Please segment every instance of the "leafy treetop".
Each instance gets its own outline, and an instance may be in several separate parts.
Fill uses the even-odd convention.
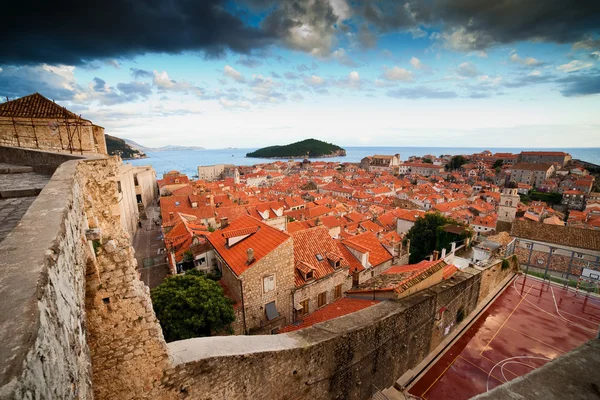
[[[221,286],[215,281],[205,278],[202,273],[193,268],[182,275],[177,275],[166,278],[162,284],[151,290],[151,296],[154,309],[163,330],[164,337],[167,342],[197,337],[208,336],[217,333],[231,333],[231,324],[235,318],[232,301],[224,296],[224,292]]]

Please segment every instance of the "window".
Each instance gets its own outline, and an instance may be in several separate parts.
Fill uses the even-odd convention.
[[[323,256],[320,254],[316,254],[316,258],[319,262],[324,260]]]
[[[279,317],[278,310],[277,312],[275,301],[274,301],[267,303],[265,306],[265,312],[266,316],[269,321]]]
[[[117,188],[119,193],[122,193],[122,190],[121,181],[117,181]]]
[[[584,257],[585,256],[581,253],[577,253],[574,255],[578,258],[583,259]]]
[[[337,299],[341,298],[342,294],[342,284],[340,284],[335,287],[335,293],[334,298]]]
[[[135,186],[139,186],[139,184],[137,176],[134,176],[134,184]]]
[[[327,293],[325,292],[323,292],[318,295],[318,306],[319,308],[324,306],[327,302]]]
[[[300,303],[302,307],[302,310],[300,311],[300,315],[305,315],[309,313],[309,299],[305,299],[307,300],[304,300]]]
[[[305,275],[305,280],[307,281],[313,279],[314,275],[313,277],[313,272],[312,270],[308,272]]]
[[[264,293],[267,293],[275,289],[275,275],[271,275],[263,278],[263,289]]]

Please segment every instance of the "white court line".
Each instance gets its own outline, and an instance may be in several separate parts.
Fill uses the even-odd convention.
[[[560,316],[566,321],[571,323],[576,326],[578,326],[582,329],[588,330],[588,331],[596,333],[596,330],[593,330],[582,326],[568,319],[561,314],[558,308],[558,304],[557,304],[553,289],[554,288],[550,287],[556,310],[556,311],[558,314]]]
[[[488,374],[486,386],[486,392],[489,391],[489,381],[494,369],[499,365],[508,361],[519,359],[536,359],[548,361],[551,361],[551,359],[545,357],[529,356],[515,356],[517,357],[512,357],[502,360],[495,364],[489,372]]]
[[[524,300],[536,308],[545,313],[553,317],[566,322],[593,333],[595,333],[598,331],[587,328],[586,328],[563,317],[559,313],[558,317],[556,314],[548,312],[549,311],[544,310],[538,306],[527,299],[526,300],[526,296],[521,295],[520,291],[518,290],[516,286],[516,282],[518,281],[518,278],[513,281],[513,287],[519,296]],[[556,302],[555,300],[555,304],[556,306]]]
[[[570,294],[571,292],[575,290],[576,289],[572,288],[572,291],[566,290],[564,289],[563,285],[560,284],[552,281],[544,280],[535,276],[531,275],[524,274],[521,276],[523,276],[527,277],[524,279],[529,279],[533,280],[559,288],[566,292],[566,294]],[[600,299],[596,296],[586,296],[588,297],[588,301],[596,302],[596,304],[600,304]],[[578,297],[575,295],[573,295],[573,297]]]
[[[528,367],[532,369],[536,369],[536,367],[529,364],[524,363],[519,361],[507,361],[500,366],[502,376],[505,380],[507,382],[509,381],[506,377],[504,373],[504,369],[506,365],[511,364],[520,364]],[[509,372],[513,373],[510,371],[509,371]]]

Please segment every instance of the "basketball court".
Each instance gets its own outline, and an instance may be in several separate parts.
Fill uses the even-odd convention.
[[[434,365],[409,388],[409,393],[424,399],[468,399],[478,394],[483,393],[532,370],[596,337],[600,322],[600,298],[572,288],[566,289],[562,285],[520,274],[462,336],[449,349]]]

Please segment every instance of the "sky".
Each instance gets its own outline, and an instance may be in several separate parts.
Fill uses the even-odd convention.
[[[145,146],[186,145],[211,148],[267,146],[314,138],[347,146],[600,147],[600,2],[576,0],[531,1],[527,0],[365,0],[361,1],[339,0],[148,0],[144,1],[90,0],[83,2],[31,0],[11,3],[0,30],[0,88],[3,101],[38,92],[104,128],[107,134],[133,140]]]

